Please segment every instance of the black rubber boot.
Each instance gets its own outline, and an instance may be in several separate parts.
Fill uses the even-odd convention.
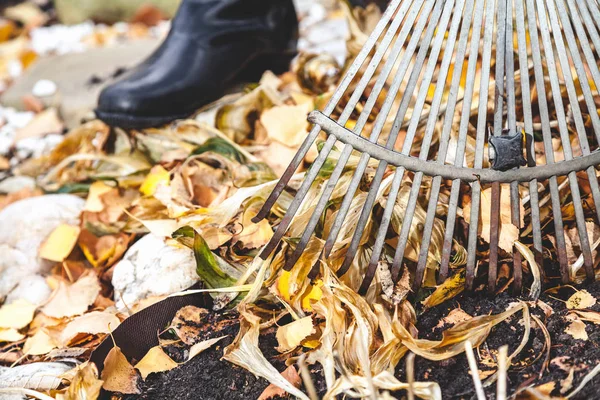
[[[104,89],[100,94],[96,111],[98,118],[111,125],[129,129],[137,129],[161,125],[179,118],[185,118],[204,105],[221,97],[231,85],[258,80],[263,72],[268,69],[276,73],[282,73],[288,70],[290,61],[296,54],[298,23],[292,0],[183,0],[167,37],[160,47],[146,60],[128,72],[118,81]]]

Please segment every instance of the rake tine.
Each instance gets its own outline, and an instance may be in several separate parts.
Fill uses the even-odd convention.
[[[503,105],[504,103],[504,90],[506,70],[505,64],[506,42],[507,31],[506,27],[507,11],[506,9],[508,0],[499,0],[497,20],[496,63],[495,76],[495,106],[493,132],[493,136],[500,136],[502,132]],[[491,292],[495,291],[497,272],[499,241],[500,213],[500,203],[502,186],[497,182],[492,183],[490,225],[490,251],[488,273],[488,290]]]
[[[384,162],[380,162],[364,205],[346,256],[342,264],[337,273],[341,276],[347,271],[351,264],[359,244],[362,234],[370,216],[371,211],[377,196],[387,164]],[[365,165],[361,165],[361,171],[356,171],[349,192],[344,199],[341,207],[325,245],[324,250],[325,257],[330,252],[337,236],[340,230],[334,230],[336,223],[341,224],[345,218],[347,211],[343,208],[346,202],[349,209],[352,198],[348,196],[351,192],[355,191],[360,181],[360,176],[366,167],[369,158],[365,157],[363,160]],[[423,13],[418,22],[415,28],[415,33],[409,45],[411,58],[418,43],[421,34],[428,20],[431,7],[427,11]],[[408,106],[408,99],[404,100],[397,113],[392,130],[388,138],[386,148],[392,148],[398,135],[400,125],[398,119],[399,115],[405,113]],[[434,18],[439,19],[439,7],[441,7],[441,3],[437,3],[438,8],[434,9]],[[377,130],[382,129],[385,121],[382,119],[377,121],[381,124]],[[402,72],[402,77],[406,72],[406,68]],[[428,2],[432,6],[436,2]]]
[[[421,245],[417,266],[417,271],[424,271],[426,267],[430,243],[439,196],[441,181],[441,177],[436,176],[433,180]],[[460,182],[455,185],[453,180],[449,204],[448,219],[444,239],[442,254],[442,263],[440,269],[440,281],[446,280],[448,272],[449,260],[452,244],[456,211],[460,186]],[[475,79],[467,81],[463,102],[455,162],[455,165],[461,165],[464,157],[469,122],[474,91]],[[475,76],[479,54],[479,47],[483,22],[485,0],[479,0],[475,12],[467,71],[467,76]],[[441,165],[445,162],[448,146],[448,142],[442,138],[440,148],[436,162]],[[444,127],[444,131],[451,128],[452,116],[446,115],[445,124],[450,120],[450,128]],[[422,272],[417,274],[417,282],[420,282],[419,276],[422,280]]]
[[[513,26],[513,21],[512,0],[508,0],[507,5],[507,19],[506,38],[507,42],[506,49],[506,58],[505,71],[507,91],[507,117],[508,127],[511,132],[517,132],[516,119],[516,101],[515,97],[514,66],[514,49]],[[521,227],[520,204],[521,202],[518,182],[510,182],[511,208],[511,223],[517,228],[517,232],[520,234]],[[521,253],[513,247],[513,265],[514,293],[520,293],[522,285],[522,264]]]
[[[524,17],[525,13],[524,8],[524,4],[520,1],[515,2],[518,50],[522,93],[522,102],[525,132],[532,136],[533,132],[533,123],[529,79],[529,72],[526,35]],[[542,263],[542,241],[537,178],[529,182],[530,208],[533,239],[533,246],[536,251],[535,253],[536,261],[541,267]],[[528,148],[527,155],[528,167],[535,167],[536,163],[532,140]]]
[[[367,167],[370,157],[369,153],[363,153],[360,159],[348,189],[348,191],[343,200],[325,243],[322,253],[322,257],[328,258],[344,222],[351,205],[355,193],[360,183],[363,174]],[[378,116],[370,138],[371,141],[376,142],[385,123],[385,119],[380,119]],[[405,113],[408,107],[408,102],[403,102],[399,108],[398,113],[404,112]],[[390,136],[396,138],[399,131],[394,124]]]
[[[367,58],[373,48],[377,42],[377,40],[398,8],[402,0],[392,0],[363,47],[339,84],[324,110],[324,114],[328,116],[331,114],[341,99],[343,95]],[[266,217],[292,177],[321,130],[319,126],[315,126],[311,131],[302,144],[286,170],[258,213],[251,221],[258,222]],[[409,3],[405,0],[403,4]]]
[[[540,18],[540,24],[550,79],[563,148],[565,160],[569,160],[573,158],[568,129],[560,91],[560,87],[549,29],[545,18]],[[576,173],[572,172],[568,174],[578,231],[586,272],[588,279],[594,279],[593,263],[581,200]],[[557,53],[563,75],[566,81],[567,91],[570,99],[576,99],[570,103],[575,114],[575,108],[579,109],[574,86],[572,80],[570,69],[563,41],[554,8],[547,4],[548,13],[554,32],[554,41],[557,47]],[[580,133],[580,146],[584,152],[586,147],[589,155],[589,146],[583,129],[583,141]],[[542,4],[538,1],[538,8],[541,14]]]
[[[383,175],[387,167],[387,162],[380,162],[359,220],[358,228],[355,231],[345,258],[340,269],[341,273],[345,273],[352,263],[362,235],[361,228],[365,226],[372,210]],[[423,92],[418,100],[414,109],[409,128],[406,135],[402,150],[402,154],[409,154],[419,121],[419,116],[423,108],[427,92]],[[393,178],[392,187],[395,191],[389,191],[384,217],[381,222],[380,226],[381,232],[388,229],[389,220],[386,216],[385,212],[389,213],[390,217],[393,209],[404,172],[404,168],[397,168]],[[446,47],[453,48],[459,21],[458,19],[452,26],[446,43]],[[390,136],[386,145],[387,148],[393,148],[395,141],[395,137],[398,133],[401,121],[397,118],[395,119],[393,132],[394,136]],[[441,65],[441,69],[446,74],[450,61],[450,56],[448,56],[445,64]],[[426,76],[424,81],[431,81],[432,76]],[[392,271],[392,276],[395,280],[397,274]],[[436,37],[436,40],[443,41],[443,37]],[[461,8],[465,1],[460,1]],[[433,71],[429,71],[433,76]]]
[[[582,87],[587,108],[593,111],[588,113],[592,122],[593,128],[596,135],[596,139],[600,144],[600,119],[597,112],[593,112],[596,108],[591,89],[587,78],[585,66],[579,54],[576,41],[568,19],[563,13],[566,13],[562,2],[557,2],[558,10],[558,14],[562,16],[563,24],[566,34],[568,45],[571,50],[573,62]],[[577,10],[573,8],[572,1],[568,1],[572,14],[572,20],[577,32],[577,37],[587,61],[588,69],[596,84],[600,84],[600,73],[598,69],[586,35],[578,16]],[[596,176],[595,168],[591,167],[587,169],[588,178],[597,214],[597,221],[600,221],[600,190]],[[584,151],[584,155],[589,155],[590,151],[582,116],[577,99],[573,110],[577,126],[581,125],[583,136],[586,146]],[[578,126],[578,133],[581,137],[580,129]]]
[[[457,99],[468,42],[472,19],[472,14],[466,19],[463,11],[463,19],[454,62],[454,67],[450,90],[448,97],[443,129],[440,139],[440,157],[443,163],[448,146],[450,131],[452,127],[452,120],[456,109]],[[418,200],[419,191],[423,176],[423,172],[416,172],[414,177],[409,199],[402,224],[401,230],[392,265],[393,276],[398,276],[404,257],[404,253],[407,245],[415,208]],[[427,160],[432,139],[437,121],[437,111],[433,111],[428,122],[419,157],[422,160]],[[444,90],[447,74],[441,74],[442,79],[436,87],[432,108],[439,107]],[[421,268],[417,268],[415,279],[413,283],[413,291],[421,286],[426,264],[421,264]],[[474,0],[468,0],[464,10],[473,13]],[[429,228],[426,221],[425,229],[430,231],[429,236],[433,227],[434,219],[430,218]],[[428,207],[428,211],[434,211],[431,215],[435,217],[435,208]],[[439,185],[437,191],[436,198],[439,193]],[[440,177],[436,178],[441,181]]]
[[[358,293],[366,293],[374,277],[384,244],[386,235],[393,211],[397,195],[401,185],[403,173],[401,174],[397,172],[393,179],[390,189],[390,194],[388,198],[376,237],[376,239],[368,268]],[[420,86],[416,104],[421,104],[421,109],[426,98],[429,86],[431,82],[443,42],[445,32],[447,28],[454,5],[454,1],[446,3],[441,19],[437,27],[432,24],[431,28],[435,28],[437,29],[426,70],[424,79]],[[411,94],[415,88],[417,80],[420,74],[428,49],[424,46],[420,51],[408,85],[406,89],[406,94],[402,101],[408,103]],[[460,20],[460,14],[456,13],[453,20],[453,23],[458,30],[458,24]],[[406,108],[397,117],[398,123],[401,123],[405,116]],[[431,29],[431,34],[428,30],[426,42],[429,42],[435,29]],[[464,5],[464,0],[457,6],[460,10]],[[390,141],[388,147],[394,143]]]
[[[547,165],[555,163],[552,141],[547,98],[544,88],[544,75],[542,64],[541,51],[539,41],[536,15],[533,0],[527,0],[527,16],[536,85],[538,89],[538,102],[541,119],[542,130],[546,161]],[[557,179],[556,176],[548,178],[555,231],[556,245],[562,278],[565,283],[569,280],[565,240],[564,235],[562,215]]]
[[[286,261],[285,270],[291,270],[304,251],[323,213],[350,156],[353,150],[351,145],[345,144],[343,150],[310,219],[292,255]],[[353,130],[358,136],[364,127],[382,89],[402,50],[417,13],[415,11],[408,19],[401,31],[383,68],[379,75],[371,93]],[[412,55],[409,47],[403,57],[378,118],[382,120],[381,127],[373,130],[370,140],[376,143],[382,128],[385,118],[390,111],[397,93],[398,92]],[[418,40],[418,34],[412,38],[415,48]],[[399,19],[395,19],[396,26],[393,30],[397,29],[400,23]],[[354,175],[363,175],[361,171],[356,171]],[[352,193],[352,198],[356,187],[348,191]]]
[[[300,206],[337,140],[333,135],[330,135],[306,175],[292,202],[288,208],[285,215],[280,222],[275,233],[270,241],[263,249],[259,256],[264,259],[269,256],[276,247],[285,234],[296,213]],[[364,91],[395,35],[395,31],[389,30],[380,43],[369,65],[344,109],[338,121],[341,126],[345,125],[347,121]],[[409,6],[408,3],[403,3],[403,7],[398,11],[401,13],[407,11]],[[418,10],[413,9],[410,15],[416,17]],[[404,15],[400,14],[396,17],[396,20],[403,19]],[[260,220],[260,212],[255,219]],[[396,28],[400,24],[395,24]],[[354,64],[351,68],[355,68]]]
[[[598,5],[597,3],[590,0],[587,0],[587,6],[588,10],[592,16],[595,23],[597,27],[600,27],[600,13],[597,13]],[[597,51],[600,51],[600,48],[596,47]]]
[[[493,0],[488,0],[486,11],[486,26],[484,36],[482,62],[482,73],[480,85],[480,90],[475,155],[474,164],[474,168],[482,168],[485,136],[486,132],[487,112],[487,104],[489,93],[491,55],[494,27],[494,21],[495,17]],[[481,183],[477,181],[472,183],[471,211],[468,235],[467,260],[465,284],[467,289],[472,290],[475,273],[475,268],[479,219]],[[456,194],[454,195],[457,203],[459,189],[454,189],[460,183],[457,181],[453,181],[453,188]],[[455,209],[452,215],[456,213]]]

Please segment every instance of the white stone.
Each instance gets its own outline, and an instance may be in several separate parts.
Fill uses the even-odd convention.
[[[32,276],[43,274],[47,272],[52,264],[38,257],[39,247],[51,232],[62,223],[78,225],[80,214],[85,203],[84,199],[71,195],[62,194],[58,195],[47,195],[25,199],[9,205],[0,212],[0,277],[0,298],[5,297],[22,282]]]
[[[10,293],[4,303],[9,304],[17,300],[25,300],[32,304],[41,305],[49,298],[52,292],[51,288],[47,284],[46,279],[39,275],[30,275],[22,280]]]
[[[155,296],[168,295],[188,288],[196,283],[199,279],[196,273],[196,265],[192,249],[171,246],[165,243],[164,239],[152,234],[147,234],[132,246],[125,254],[122,260],[117,263],[113,272],[112,282],[114,289],[116,305],[120,311],[125,311],[146,298]]]
[[[32,89],[32,95],[39,97],[46,97],[54,95],[57,91],[57,87],[56,83],[50,80],[46,79],[38,80],[34,85]]]

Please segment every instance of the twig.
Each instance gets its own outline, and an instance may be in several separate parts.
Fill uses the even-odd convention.
[[[408,400],[415,400],[414,389],[414,364],[415,354],[411,352],[407,355],[406,362],[406,374],[408,386]]]
[[[303,383],[306,390],[311,400],[318,400],[319,398],[315,387],[309,370],[305,362],[306,354],[302,354],[298,360],[298,364]]]
[[[593,379],[599,372],[600,374],[600,362],[596,367],[585,376],[583,380],[577,388],[567,396],[567,398],[571,398],[574,396],[585,387],[587,383]]]
[[[506,400],[507,384],[507,369],[509,361],[507,355],[509,346],[505,345],[499,348],[498,361],[498,372],[497,389],[497,393],[496,400]]]
[[[474,354],[472,344],[468,339],[465,343],[465,351],[475,388],[476,394],[478,400],[486,400],[485,395],[481,381],[479,377],[479,373],[476,360]]]

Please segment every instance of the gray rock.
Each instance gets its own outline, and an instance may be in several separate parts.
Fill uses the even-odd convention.
[[[0,102],[5,106],[13,107],[19,110],[24,110],[23,96],[31,94],[35,85],[41,80],[48,80],[54,82],[57,87],[56,93],[52,96],[45,97],[40,99],[48,107],[52,106],[58,109],[67,127],[72,128],[78,126],[83,118],[93,116],[92,111],[96,106],[98,94],[104,86],[115,81],[110,77],[120,68],[129,68],[137,64],[147,57],[156,47],[160,43],[160,39],[148,39],[135,41],[125,44],[112,47],[91,49],[84,52],[44,57],[37,62],[21,76],[16,81],[0,98]],[[92,81],[95,76],[103,81],[93,85]]]
[[[85,203],[84,199],[71,195],[62,194],[60,195],[47,195],[25,199],[9,205],[0,212],[0,277],[0,298],[6,297],[21,284],[26,286],[26,282],[29,278],[46,273],[52,264],[38,257],[39,247],[51,232],[62,223],[79,225],[79,217]]]
[[[116,305],[119,310],[124,311],[132,307],[137,303],[149,297],[167,295],[186,289],[196,283],[199,279],[196,273],[196,265],[193,253],[189,248],[176,247],[166,244],[164,239],[152,234],[147,234],[132,246],[125,254],[122,260],[117,263],[113,272],[112,283],[114,288]]]

